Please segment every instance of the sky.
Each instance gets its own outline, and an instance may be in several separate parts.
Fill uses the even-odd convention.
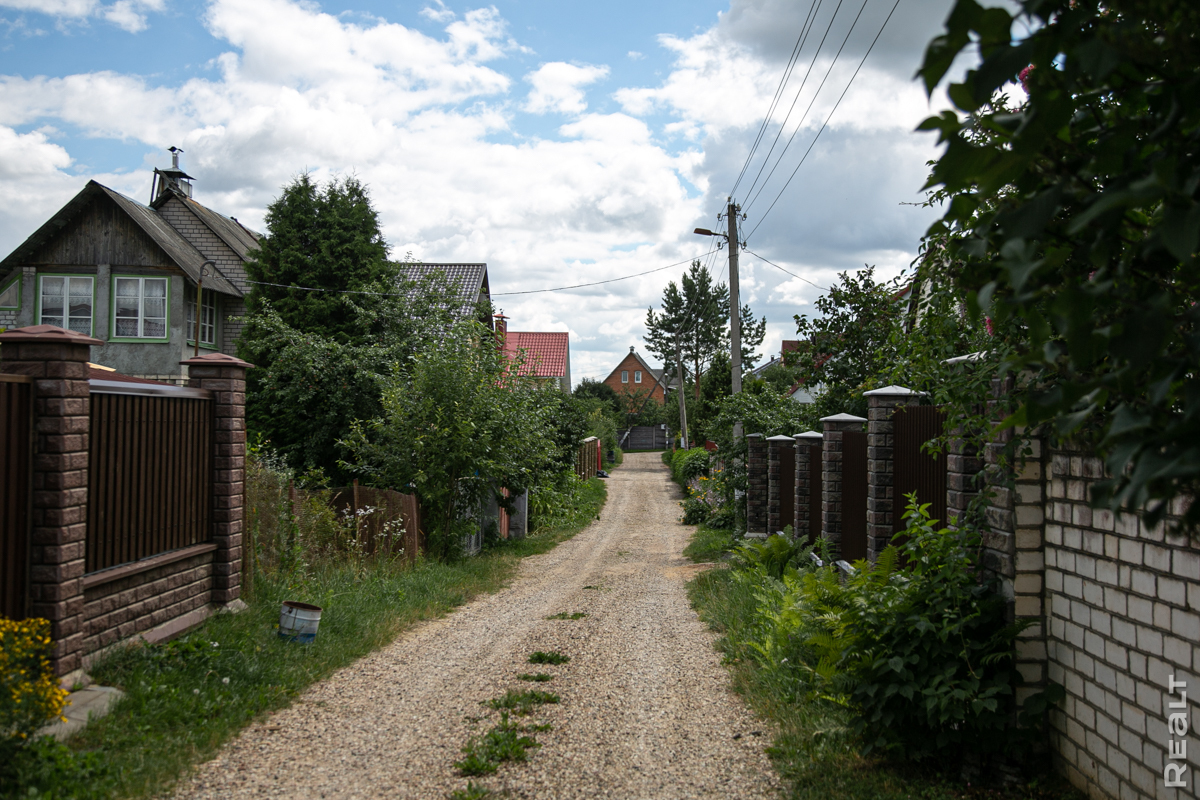
[[[879,0],[535,0],[382,2],[362,0],[0,0],[0,255],[12,250],[92,179],[147,203],[153,168],[170,165],[169,146],[179,146],[198,201],[261,232],[266,208],[289,181],[305,171],[322,181],[353,174],[368,186],[394,258],[487,263],[493,297],[515,331],[569,331],[573,379],[606,377],[632,345],[644,355],[645,314],[695,258],[727,282],[727,256],[693,228],[717,228],[730,192],[742,208],[741,296],[767,324],[764,358],[795,334],[794,314],[814,314],[813,301],[842,273],[872,265],[887,278],[908,267],[935,212],[919,206],[936,139],[913,129],[943,102],[929,99],[913,77],[927,42],[940,31],[951,0],[898,0]],[[807,27],[798,61],[765,128],[763,124],[792,53]],[[639,277],[565,291],[535,292],[649,272]]]

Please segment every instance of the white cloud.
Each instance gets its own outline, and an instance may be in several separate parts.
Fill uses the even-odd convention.
[[[61,21],[80,22],[92,17],[102,18],[131,33],[136,33],[148,28],[147,16],[148,12],[161,12],[164,7],[164,0],[118,0],[110,5],[105,5],[97,0],[0,0],[0,6],[25,11],[43,13],[57,18]]]
[[[579,66],[561,62],[550,62],[524,77],[533,87],[524,106],[526,111],[538,114],[553,112],[567,114],[579,114],[586,110],[585,94],[581,87],[586,86],[606,77],[610,70],[605,66]]]
[[[426,6],[419,12],[422,16],[435,22],[444,23],[454,19],[456,15],[453,11],[447,8],[442,0],[436,0],[436,7],[432,6]]]
[[[627,57],[632,60],[636,61],[645,59],[645,55],[638,51],[632,50],[627,53]]]

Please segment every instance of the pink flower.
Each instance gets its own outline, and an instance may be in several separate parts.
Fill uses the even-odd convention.
[[[995,332],[993,322],[990,317],[985,317],[985,325],[987,332],[988,336],[994,336]]]
[[[1028,79],[1035,67],[1031,64],[1022,70],[1019,74],[1019,79],[1026,94],[1030,94]]]

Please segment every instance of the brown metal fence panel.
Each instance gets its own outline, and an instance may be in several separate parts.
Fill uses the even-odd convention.
[[[810,534],[808,544],[812,544],[821,536],[823,529],[823,447],[821,442],[810,445],[809,468],[809,526]]]
[[[28,598],[30,518],[31,494],[30,477],[32,466],[32,380],[24,376],[0,375],[0,615],[19,620],[25,618]]]
[[[356,543],[364,555],[397,555],[402,551],[406,560],[415,561],[421,546],[419,502],[414,495],[401,493],[393,490],[355,486],[332,489],[331,505],[341,514],[350,516],[354,519]]]
[[[841,559],[852,563],[868,556],[867,535],[867,492],[868,478],[867,433],[846,431],[842,435],[843,456],[842,473],[842,524]]]
[[[796,470],[795,445],[781,447],[779,473],[779,513],[780,525],[792,525],[795,519],[795,494]]]
[[[211,492],[213,427],[211,398],[194,389],[155,393],[150,390],[133,394],[92,391],[91,398],[91,431],[89,445],[89,490],[86,572],[93,572],[208,541],[211,534]]]
[[[897,409],[893,417],[894,429],[894,488],[893,533],[906,529],[904,517],[908,501],[905,496],[915,491],[919,504],[929,503],[930,517],[946,522],[947,457],[944,451],[934,456],[921,450],[926,442],[941,436],[946,414],[934,406],[911,406]]]

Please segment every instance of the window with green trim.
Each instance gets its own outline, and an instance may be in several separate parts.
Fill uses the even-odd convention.
[[[116,277],[114,281],[113,304],[113,323],[112,337],[117,338],[167,339],[167,316],[168,278],[136,277]]]
[[[215,293],[209,290],[202,290],[202,310],[200,322],[200,345],[215,346],[216,340],[216,300]],[[188,300],[187,337],[189,342],[195,343],[196,327],[196,308],[195,291],[194,287],[188,287]]]
[[[90,276],[70,276],[40,275],[39,312],[39,324],[52,325],[88,335],[92,333],[93,295],[94,278]]]
[[[19,309],[20,305],[21,285],[21,275],[19,270],[7,284],[0,288],[0,308],[7,309]]]

